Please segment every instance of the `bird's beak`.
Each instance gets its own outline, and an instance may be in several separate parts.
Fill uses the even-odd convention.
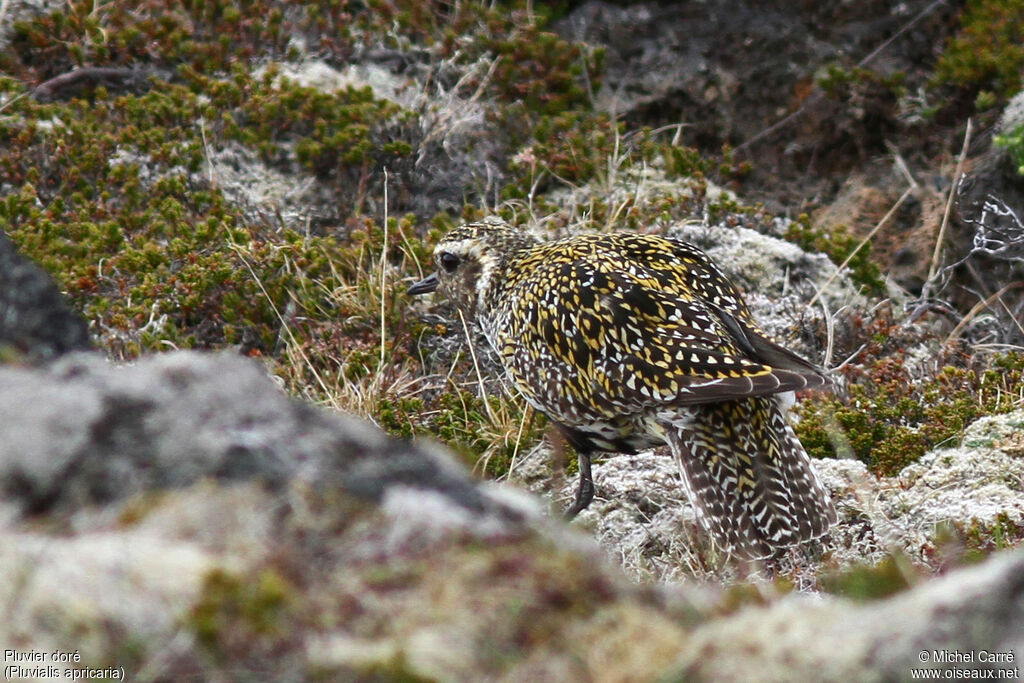
[[[423,294],[435,291],[439,284],[439,278],[436,272],[415,283],[407,290],[407,294],[412,295],[416,295]]]

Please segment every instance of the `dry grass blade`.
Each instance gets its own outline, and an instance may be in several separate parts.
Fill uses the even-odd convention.
[[[889,220],[902,205],[909,195],[913,192],[914,187],[907,188],[897,201],[872,229],[850,253],[846,258],[826,281],[807,305],[808,308],[814,305],[819,298],[841,272],[846,268],[853,258],[877,233]]]
[[[231,248],[246,267],[282,326],[283,331],[291,344],[290,348],[295,348],[300,355],[304,364],[311,372],[326,396],[331,396],[328,386],[320,374],[311,363],[288,324],[266,289],[263,283],[252,267],[239,245],[230,242]]]
[[[28,92],[24,92],[14,97],[6,102],[2,105],[0,105],[0,112],[3,112],[4,110],[29,94]]]
[[[494,413],[487,396],[484,382],[475,351],[475,349],[469,329],[461,310],[458,312],[463,328],[473,363],[478,382],[479,392],[480,397],[488,416],[492,423],[496,425],[499,421],[497,417]]]
[[[380,267],[380,368],[383,368],[385,363],[386,337],[386,277],[388,234],[388,182],[389,178],[387,168],[383,167],[384,176],[383,195],[383,242],[381,250]]]
[[[1023,283],[1010,283],[999,290],[990,296],[976,303],[958,323],[950,333],[946,339],[945,344],[951,344],[957,340],[965,327],[983,310],[989,307],[994,302],[1000,299],[1003,294],[1011,289],[1020,287]]]
[[[887,142],[886,146],[892,155],[897,168],[911,186],[915,188],[920,186],[919,184],[913,176],[906,163],[896,146]]]
[[[1018,318],[1011,310],[1001,298],[998,299],[1000,305],[1009,316],[1011,320],[1023,336],[1024,334],[1024,328]],[[1019,284],[1018,282],[1013,284]]]
[[[942,220],[936,242],[927,278],[922,291],[922,299],[926,299],[931,292],[939,269],[942,247],[945,239],[945,235],[966,157],[972,133],[972,120],[968,117],[962,148],[959,156],[950,188]]]
[[[827,370],[831,361],[834,352],[835,332],[835,321],[824,299],[822,297],[820,304],[826,326],[827,337],[826,342],[826,348],[824,358],[821,365]],[[816,291],[815,299],[818,299],[821,289]]]
[[[516,437],[515,445],[505,477],[509,478],[514,470],[516,463],[516,459],[520,450],[522,435],[528,418],[532,418],[533,414],[533,407],[527,404],[523,411]]]

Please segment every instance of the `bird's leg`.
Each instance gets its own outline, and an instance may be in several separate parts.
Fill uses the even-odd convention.
[[[591,464],[589,452],[583,451],[578,451],[579,479],[579,483],[574,503],[568,509],[565,514],[567,520],[571,520],[581,511],[588,507],[594,496],[595,491],[591,473]]]

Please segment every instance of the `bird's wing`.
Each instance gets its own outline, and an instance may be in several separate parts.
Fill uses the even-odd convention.
[[[661,405],[690,405],[795,390],[824,384],[824,378],[813,366],[771,341],[738,315],[698,294],[689,281],[690,270],[677,273],[632,262],[623,269],[622,260],[599,252],[580,255],[575,261],[548,264],[541,269],[551,270],[550,277],[536,277],[559,285],[520,300],[526,304],[523,318],[536,326],[532,337],[545,346],[544,352],[566,369],[567,389],[603,412],[630,411]]]

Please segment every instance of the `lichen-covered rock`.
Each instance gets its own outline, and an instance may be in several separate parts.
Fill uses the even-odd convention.
[[[937,551],[941,528],[958,529],[960,533],[973,530],[984,537],[1002,534],[1024,525],[1024,486],[1018,474],[1021,469],[1020,426],[1024,424],[1024,409],[1003,415],[980,418],[966,429],[960,446],[934,449],[903,469],[896,477],[874,477],[861,462],[850,460],[819,460],[818,468],[837,501],[840,514],[844,520],[833,534],[835,554],[841,564],[877,561],[891,551],[902,552],[917,561],[930,563]]]
[[[593,471],[597,494],[590,507],[579,514],[579,525],[591,531],[600,544],[634,577],[646,580],[653,579],[665,581],[684,580],[702,572],[696,550],[703,548],[702,534],[692,507],[684,492],[677,466],[669,453],[659,450],[630,455],[611,456],[596,464]],[[568,481],[560,493],[561,505],[567,506],[575,492],[576,481]]]
[[[994,678],[1020,678],[1021,665],[1019,659],[1024,637],[1024,553],[1019,551],[991,561],[983,566],[962,570],[885,601],[866,604],[793,595],[766,609],[748,609],[698,629],[684,645],[676,675],[665,680],[747,681],[888,681],[924,678],[911,672],[924,669],[945,678],[984,678],[989,670]],[[951,663],[958,654],[972,659],[965,663]],[[993,661],[1001,654],[1003,662]]]
[[[1024,411],[979,419],[966,430],[962,447],[934,449],[894,477],[877,477],[860,461],[852,459],[816,459],[815,468],[832,496],[840,518],[823,547],[829,566],[841,568],[876,563],[896,551],[918,562],[932,563],[937,550],[937,530],[946,524],[963,532],[972,528],[988,534],[1001,525],[1024,526],[1024,487],[1019,476],[1024,445],[1021,439]],[[580,525],[592,531],[600,544],[632,575],[640,579],[677,580],[708,573],[720,579],[731,572],[729,567],[706,567],[704,537],[680,483],[677,467],[671,457],[659,450],[630,455],[611,455],[593,467],[597,494],[590,508],[579,515]],[[574,494],[576,482],[568,477],[555,492],[556,506],[565,506]],[[797,560],[801,573],[809,563]],[[530,487],[542,491],[538,482]]]
[[[84,353],[38,369],[4,368],[0,384],[0,477],[6,496],[0,536],[0,604],[5,605],[0,634],[3,643],[28,651],[79,650],[87,667],[123,667],[131,675],[171,681],[184,675],[208,679],[243,666],[271,679],[369,676],[377,672],[466,680],[523,669],[535,672],[567,671],[593,678],[603,656],[593,643],[622,648],[655,629],[660,635],[635,651],[639,662],[653,658],[655,671],[669,665],[683,628],[653,601],[622,580],[585,537],[541,521],[536,504],[513,492],[477,485],[439,449],[391,440],[361,422],[296,402],[279,391],[257,363],[229,355],[178,352],[119,367]],[[577,629],[589,638],[559,638],[566,629]],[[74,662],[45,662],[64,670],[76,669]]]
[[[1001,515],[1018,524],[1024,524],[1024,483],[1020,476],[1024,454],[1022,431],[1024,427],[1024,409],[1002,415],[985,417],[974,422],[965,431],[961,447],[936,449],[904,469],[897,478],[904,493],[902,503],[921,527],[926,528],[945,521],[976,521],[991,526]]]
[[[37,369],[4,368],[0,383],[0,475],[8,497],[0,527],[0,641],[22,654],[45,653],[18,677],[32,677],[35,665],[66,675],[110,667],[132,680],[228,680],[245,670],[265,680],[351,679],[520,680],[892,680],[907,678],[921,651],[1006,652],[1022,647],[1024,556],[1018,551],[866,605],[833,596],[783,595],[764,583],[757,598],[691,582],[654,590],[629,583],[585,534],[540,515],[537,503],[500,485],[477,486],[440,451],[388,439],[366,425],[286,398],[255,363],[236,357],[179,352],[120,367],[80,354]],[[604,496],[582,520],[651,519],[649,527],[621,525],[623,557],[637,574],[669,576],[668,561],[685,562],[687,541],[669,536],[671,525],[693,525],[665,456],[612,457],[595,471]],[[971,438],[1013,441],[1013,420],[972,427]],[[954,665],[962,670],[1001,668],[977,659]],[[675,543],[681,554],[656,552],[658,543]],[[57,651],[78,653],[79,660],[53,661]],[[824,478],[838,490],[843,477],[834,472]]]
[[[130,497],[151,489],[184,486],[206,477],[225,481],[257,479],[277,488],[296,477],[314,484],[337,481],[353,494],[379,500],[392,482],[419,489],[434,487],[476,512],[485,509],[483,499],[467,477],[432,450],[401,445],[353,418],[333,415],[292,400],[278,390],[259,365],[228,353],[208,354],[181,352],[152,356],[131,367],[117,366],[91,354],[72,354],[44,368],[0,367],[0,422],[7,430],[0,442],[0,491],[23,512],[64,511]],[[367,460],[366,453],[391,456]]]

